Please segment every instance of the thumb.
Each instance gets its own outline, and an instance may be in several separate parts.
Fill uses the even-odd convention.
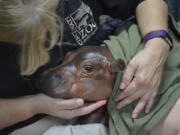
[[[63,100],[65,99],[58,100],[60,99],[56,99],[56,103],[59,104],[60,108],[61,106],[61,109],[69,110],[78,108],[84,105],[84,100],[82,99],[67,99]]]

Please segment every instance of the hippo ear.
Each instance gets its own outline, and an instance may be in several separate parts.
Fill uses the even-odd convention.
[[[116,72],[123,71],[124,70],[126,66],[125,62],[121,59],[118,59],[114,61],[110,64],[110,71],[112,72]]]

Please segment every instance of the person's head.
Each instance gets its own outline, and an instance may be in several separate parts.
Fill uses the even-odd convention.
[[[7,41],[20,44],[20,56],[19,61],[21,73],[23,75],[30,75],[36,71],[39,67],[47,63],[49,59],[48,51],[55,45],[60,35],[59,33],[62,29],[60,31],[60,17],[57,17],[56,12],[57,7],[58,9],[59,1],[61,0],[0,0],[0,41]]]

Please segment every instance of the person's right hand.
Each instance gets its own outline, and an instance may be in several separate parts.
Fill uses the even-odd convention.
[[[84,100],[82,99],[65,99],[67,100],[62,99],[52,98],[43,94],[37,94],[39,95],[35,95],[33,100],[34,104],[34,110],[33,110],[35,114],[39,113],[43,113],[54,116],[66,119],[70,119],[74,117],[85,115],[90,113],[106,104],[106,100],[104,100],[98,101],[86,106],[84,104]]]

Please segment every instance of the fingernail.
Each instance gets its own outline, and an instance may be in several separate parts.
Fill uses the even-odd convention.
[[[135,119],[136,119],[137,115],[138,114],[132,114],[132,118]]]
[[[120,88],[120,89],[124,89],[125,88],[125,84],[123,83],[121,83]]]
[[[85,102],[81,99],[77,99],[76,101],[78,105],[83,105],[84,103]]]
[[[102,100],[101,103],[105,105],[107,102],[107,100]]]
[[[107,101],[104,101],[103,105],[106,105],[107,103]]]

